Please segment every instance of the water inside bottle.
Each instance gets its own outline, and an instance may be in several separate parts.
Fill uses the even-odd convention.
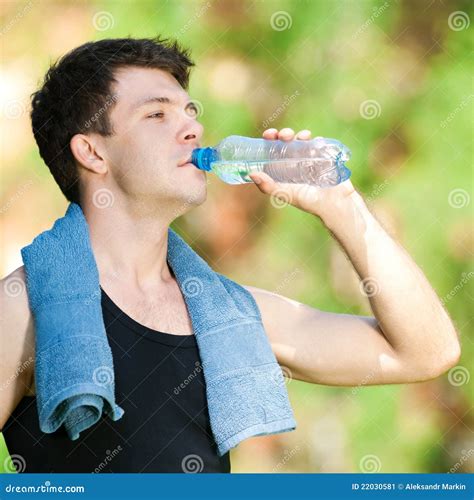
[[[343,165],[336,161],[328,159],[289,159],[258,161],[253,162],[249,161],[220,161],[212,163],[212,170],[227,183],[232,184],[240,184],[253,182],[248,174],[259,172],[264,172],[277,182],[286,183],[309,184],[323,187],[336,185],[350,177],[350,170]]]

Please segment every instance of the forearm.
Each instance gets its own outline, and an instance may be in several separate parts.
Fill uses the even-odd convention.
[[[354,191],[351,195],[343,198],[331,207],[331,211],[320,218],[341,245],[361,279],[361,291],[368,296],[372,310],[387,340],[399,356],[412,363],[428,366],[432,363],[449,362],[458,355],[459,344],[454,326],[436,294],[423,273],[406,251],[387,233],[371,213],[359,193]]]

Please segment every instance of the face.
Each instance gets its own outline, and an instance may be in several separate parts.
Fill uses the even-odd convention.
[[[204,127],[197,121],[197,110],[190,98],[174,77],[165,71],[155,69],[127,67],[118,70],[115,76],[117,82],[112,89],[117,101],[109,114],[114,134],[103,139],[107,167],[115,185],[131,203],[142,203],[149,207],[155,206],[161,210],[168,208],[177,216],[206,200],[206,174],[190,164],[181,166],[190,156],[193,149],[199,147]]]

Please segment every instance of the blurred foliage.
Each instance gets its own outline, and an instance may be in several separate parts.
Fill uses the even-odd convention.
[[[152,1],[32,2],[2,1],[2,172],[3,274],[21,265],[19,249],[64,212],[66,203],[37,152],[28,122],[28,99],[51,62],[70,49],[92,39],[129,36],[144,37],[159,35],[177,38],[192,50],[196,62],[189,93],[203,105],[201,120],[205,127],[204,143],[210,145],[231,134],[258,136],[269,126],[311,129],[314,135],[337,138],[352,149],[352,181],[384,226],[411,254],[427,276],[453,318],[461,336],[463,352],[460,366],[471,369],[474,350],[472,315],[473,273],[472,174],[472,5],[471,1],[293,0]],[[385,472],[457,472],[473,471],[472,408],[472,379],[459,384],[451,373],[430,382],[397,386],[345,388],[318,386],[292,381],[288,386],[299,427],[295,432],[248,440],[232,453],[233,471],[318,472],[379,470]],[[317,219],[292,207],[277,209],[252,186],[229,186],[211,178],[208,202],[173,224],[215,269],[242,283],[266,288],[324,310],[371,315],[367,300],[359,293],[357,276],[339,248]]]

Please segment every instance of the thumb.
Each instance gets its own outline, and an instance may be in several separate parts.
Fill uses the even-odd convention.
[[[270,194],[276,186],[275,182],[269,175],[262,172],[254,173],[248,175],[257,186],[260,191],[266,194]]]

